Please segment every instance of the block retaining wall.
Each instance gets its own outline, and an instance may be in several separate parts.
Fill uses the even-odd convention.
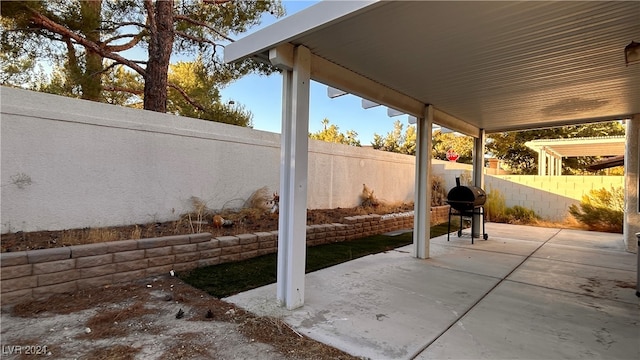
[[[84,289],[132,281],[151,276],[168,273],[172,269],[179,272],[201,267],[242,260],[276,252],[278,231],[214,237],[209,233],[205,233],[71,246],[67,247],[2,253],[0,257],[1,302],[2,306],[35,299],[41,299],[57,293],[68,293]],[[345,217],[343,223],[339,223],[307,226],[307,245],[312,246],[350,240],[397,230],[413,228],[413,212],[388,215],[368,215]],[[448,207],[441,207],[432,212],[435,217],[444,213],[444,222],[448,213]]]

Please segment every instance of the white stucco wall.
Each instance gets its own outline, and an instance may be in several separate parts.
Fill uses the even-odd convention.
[[[209,208],[238,207],[257,189],[266,186],[274,192],[279,190],[280,138],[278,134],[234,126],[2,87],[0,91],[0,183],[0,219],[2,232],[48,230],[117,225],[172,220],[191,209],[191,196],[205,200]],[[376,197],[387,202],[414,201],[415,157],[393,153],[309,140],[308,208],[314,209],[358,206],[363,183],[373,190]],[[623,177],[581,176],[505,176],[485,175],[485,190],[498,189],[505,195],[507,206],[521,205],[532,209],[545,218],[562,221],[570,204],[577,204],[590,189],[624,185]],[[471,171],[471,165],[432,160],[431,172],[444,178],[446,190],[455,186],[455,177]]]
[[[238,207],[256,190],[264,186],[274,191],[279,190],[280,138],[277,134],[229,125],[9,88],[0,88],[1,104],[1,214],[2,233],[13,231],[54,230],[82,227],[108,226],[174,219],[191,209],[191,197],[195,196],[205,201],[210,208]],[[391,201],[413,201],[414,166],[412,157],[310,140],[308,208],[352,207],[358,204],[363,182],[373,189],[379,198]]]
[[[364,184],[374,191],[374,196],[380,200],[391,203],[396,202],[413,202],[414,196],[415,159],[411,156],[380,151],[369,148],[361,148],[312,140],[310,140],[309,149],[308,196],[308,209],[347,207],[353,207],[360,204],[360,196]]]

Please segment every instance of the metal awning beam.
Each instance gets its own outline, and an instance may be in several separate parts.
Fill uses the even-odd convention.
[[[343,67],[311,53],[311,79],[340,90],[353,94],[362,98],[388,107],[418,118],[424,116],[424,109],[426,104],[399,92],[351,71]],[[433,122],[460,133],[477,138],[480,129],[464,121],[435,108],[433,112]],[[286,43],[269,50],[269,59],[273,65],[285,70],[291,70],[293,66],[293,59],[294,45]]]

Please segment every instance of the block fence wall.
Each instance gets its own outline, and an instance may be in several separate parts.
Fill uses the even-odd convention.
[[[0,253],[1,305],[6,306],[22,301],[45,298],[55,293],[68,293],[84,289],[137,280],[156,275],[167,274],[170,270],[185,271],[200,267],[242,260],[276,252],[278,231],[215,237],[208,233],[121,241],[17,252]],[[413,212],[385,216],[375,215],[364,215],[344,218],[344,223],[327,224],[307,226],[307,245],[312,246],[345,241],[372,235],[413,227]],[[445,222],[449,207],[442,207],[435,210],[434,218]]]
[[[280,134],[273,133],[230,125],[10,88],[0,87],[2,99],[0,108],[1,184],[1,233],[13,232],[113,226],[177,220],[180,215],[193,210],[192,197],[200,198],[211,209],[240,208],[253,192],[265,186],[272,192],[279,192],[280,160]],[[378,198],[391,202],[413,201],[415,170],[413,157],[400,154],[310,140],[307,208],[314,209],[359,206],[363,183],[374,190]]]
[[[486,191],[499,190],[505,197],[506,205],[510,207],[518,205],[535,210],[537,214],[546,219],[556,221],[563,221],[569,214],[568,210],[571,205],[579,205],[583,196],[588,194],[590,190],[595,190],[603,188],[609,190],[615,187],[619,188],[624,187],[624,176],[544,176],[522,175],[485,175]]]
[[[506,206],[511,207],[519,205],[533,210],[544,219],[554,221],[563,221],[569,214],[568,210],[570,205],[580,204],[583,196],[588,194],[590,190],[594,190],[604,188],[608,190],[615,187],[624,187],[624,176],[548,176],[526,175],[493,175],[485,173],[485,191],[489,193],[494,190],[499,191],[505,198]],[[448,189],[455,186],[455,177],[469,177],[472,169],[471,165],[433,160],[432,171],[434,175],[442,176]]]

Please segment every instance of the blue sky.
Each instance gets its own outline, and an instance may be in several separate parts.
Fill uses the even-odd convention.
[[[406,129],[408,125],[406,115],[392,118],[387,116],[387,108],[382,106],[364,110],[361,105],[361,98],[351,95],[346,95],[331,99],[327,96],[327,86],[316,82],[312,82],[310,92],[310,105],[309,132],[315,132],[322,129],[321,121],[325,118],[329,119],[330,123],[338,126],[340,131],[355,130],[358,134],[358,138],[363,146],[371,143],[374,133],[384,135],[393,129],[394,120],[400,120]],[[253,114],[254,129],[281,133],[281,104],[282,82],[280,73],[269,76],[248,75],[221,90],[222,100],[226,102],[232,100],[242,105]],[[283,1],[287,17],[312,5],[318,1]],[[271,17],[265,17],[260,28],[268,25],[278,20]]]

